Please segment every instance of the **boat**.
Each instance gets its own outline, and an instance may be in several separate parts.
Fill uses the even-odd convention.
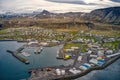
[[[36,48],[34,51],[34,53],[41,53],[43,49],[43,47],[39,47],[41,48]]]

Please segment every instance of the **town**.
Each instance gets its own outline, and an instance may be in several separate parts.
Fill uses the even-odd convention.
[[[69,79],[74,79],[74,78],[82,76],[95,69],[102,69],[112,63],[114,60],[119,59],[120,55],[120,47],[119,38],[115,39],[116,38],[106,38],[103,36],[96,36],[98,40],[95,41],[95,38],[91,35],[87,35],[87,38],[79,38],[75,40],[73,40],[64,44],[63,48],[58,51],[57,54],[56,58],[60,59],[69,60],[67,59],[72,59],[74,60],[73,64],[72,64],[68,66],[60,65],[61,66],[49,67],[33,69],[30,70],[31,74],[31,77],[27,80],[53,80],[60,79],[58,80]],[[93,37],[90,37],[91,36]]]
[[[27,64],[30,63],[29,60],[27,60],[17,55],[20,54],[20,53],[26,57],[32,56],[27,52],[23,52],[21,53],[22,50],[26,48],[32,47],[35,49],[34,52],[36,54],[41,53],[42,49],[43,49],[46,47],[51,47],[59,45],[63,45],[64,46],[55,53],[57,53],[56,56],[57,59],[68,60],[70,59],[73,60],[73,63],[67,66],[64,65],[43,67],[44,68],[30,69],[29,71],[31,75],[29,79],[28,77],[28,80],[52,80],[61,79],[59,80],[66,79],[74,79],[74,78],[82,76],[88,73],[93,70],[102,69],[106,67],[116,60],[119,59],[120,55],[120,38],[119,36],[115,37],[97,34],[85,33],[87,32],[82,31],[76,32],[78,33],[72,32],[74,33],[59,32],[51,30],[39,28],[27,28],[27,30],[23,33],[19,35],[29,35],[33,34],[37,36],[38,34],[43,33],[39,36],[43,36],[41,37],[31,38],[32,36],[21,38],[18,42],[24,41],[27,43],[15,51],[11,51],[9,50],[7,51],[13,54],[13,56],[14,56],[21,61]],[[23,31],[22,28],[17,28],[15,29],[13,28],[8,30],[13,31]],[[10,39],[5,39],[8,40]],[[16,34],[17,36],[17,33]]]
[[[120,0],[0,0],[0,80],[120,80]]]

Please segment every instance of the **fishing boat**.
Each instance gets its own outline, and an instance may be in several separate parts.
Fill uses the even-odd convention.
[[[34,51],[34,53],[41,53],[43,49],[43,47],[39,47],[41,48],[36,48]]]

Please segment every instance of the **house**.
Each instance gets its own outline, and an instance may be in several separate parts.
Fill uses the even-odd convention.
[[[80,48],[78,47],[71,47],[71,49],[78,50]]]
[[[82,61],[82,56],[79,56],[78,59],[78,61]]]
[[[91,54],[93,52],[90,50],[89,49],[88,54]]]
[[[84,64],[79,67],[79,68],[83,70],[87,70],[87,69],[91,68],[91,65],[87,63],[84,63]]]
[[[82,71],[75,69],[77,68],[71,68],[73,69],[69,69],[69,73],[70,72],[74,74],[77,74],[81,72]]]
[[[111,42],[115,41],[115,39],[113,38],[109,38],[108,41]]]
[[[104,50],[99,50],[97,54],[99,56],[104,56]]]
[[[75,50],[74,49],[65,49],[66,52],[70,52]]]
[[[48,44],[47,42],[40,42],[40,45],[45,46],[49,45]]]
[[[51,42],[55,43],[59,43],[61,42],[57,40],[53,40]]]
[[[99,56],[91,54],[90,57],[95,58],[97,58]]]
[[[96,60],[98,59],[91,59],[89,62],[99,66],[103,65],[105,62],[106,61],[102,59]]]
[[[30,41],[28,44],[28,45],[37,44],[38,44],[38,41]]]
[[[113,52],[113,50],[106,50],[106,52],[104,53],[108,54],[112,54]]]

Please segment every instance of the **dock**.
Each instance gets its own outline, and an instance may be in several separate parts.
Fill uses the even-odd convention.
[[[27,59],[23,58],[22,57],[17,55],[17,53],[13,51],[7,50],[7,52],[11,53],[13,56],[22,62],[26,64],[29,64],[29,61]]]
[[[89,62],[90,58],[89,60],[90,56],[89,58],[90,55],[86,53],[81,53],[79,49],[79,53],[75,56],[73,64],[72,64],[68,66],[64,66],[60,67],[61,66],[51,67],[47,67],[41,68],[31,69],[30,71],[31,75],[29,79],[28,77],[28,80],[69,80],[78,78],[85,75],[94,70],[100,70],[105,68],[120,58],[120,54],[114,53],[115,54],[118,56],[112,56],[111,58],[107,58],[106,56],[105,63],[101,65],[98,65],[92,64]],[[78,62],[78,57],[81,56],[82,56],[82,58],[81,62]],[[89,68],[83,68],[87,66]],[[80,67],[83,66],[82,68]],[[118,53],[120,53],[119,51]]]
[[[59,59],[64,59],[65,55],[64,51],[61,49],[57,51],[57,55],[56,58]]]
[[[7,52],[11,53],[13,56],[22,62],[26,64],[29,64],[30,63],[29,60],[26,59],[22,57],[17,55],[19,53],[20,53],[25,56],[27,57],[31,55],[27,53],[21,53],[25,48],[30,47],[40,47],[40,45],[39,44],[35,44],[27,45],[29,44],[24,44],[24,45],[20,47],[14,51],[7,50]],[[42,49],[41,47],[40,50],[37,51],[40,52],[42,51]]]
[[[20,47],[14,51],[7,50],[7,52],[11,53],[13,56],[22,62],[26,64],[29,64],[30,63],[29,60],[26,59],[22,57],[17,55],[19,53],[26,48],[27,45],[26,44]]]

